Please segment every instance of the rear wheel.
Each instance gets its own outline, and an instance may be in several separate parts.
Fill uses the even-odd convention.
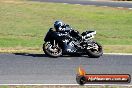
[[[55,43],[55,40],[53,44],[50,42],[45,42],[43,45],[43,50],[46,55],[53,57],[58,57],[62,55],[62,50],[59,46],[59,45]]]
[[[87,53],[89,57],[93,58],[97,58],[101,56],[102,56],[103,52],[103,50],[101,44],[97,43],[98,42],[93,42],[92,44],[92,48],[88,49],[90,48],[87,49]]]

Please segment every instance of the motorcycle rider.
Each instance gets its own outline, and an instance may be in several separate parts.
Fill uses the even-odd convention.
[[[72,29],[69,25],[64,24],[62,21],[55,21],[54,23],[54,27],[56,31],[62,33],[62,35],[66,35],[64,34],[67,33],[73,30]]]
[[[55,21],[54,23],[54,27],[56,31],[57,33],[58,31],[57,36],[61,36],[62,38],[65,37],[70,38],[72,37],[70,36],[75,37],[78,39],[82,37],[80,36],[78,31],[73,30],[69,25],[65,24],[61,21]],[[69,34],[71,35],[68,35]]]

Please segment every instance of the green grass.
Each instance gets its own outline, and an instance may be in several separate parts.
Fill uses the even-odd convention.
[[[7,47],[42,47],[43,42],[43,38],[50,27],[52,27],[54,21],[59,19],[71,25],[75,29],[79,30],[81,32],[88,30],[95,30],[97,31],[96,40],[100,42],[103,45],[118,45],[122,46],[127,45],[131,46],[132,44],[132,10],[119,9],[90,6],[83,6],[77,5],[63,4],[55,3],[57,4],[51,3],[44,3],[27,1],[17,0],[12,1],[7,1],[1,0],[0,3],[0,48]]]

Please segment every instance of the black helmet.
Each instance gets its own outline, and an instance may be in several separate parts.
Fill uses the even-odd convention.
[[[63,26],[63,22],[61,21],[55,21],[54,23],[54,27],[56,30],[60,27]]]

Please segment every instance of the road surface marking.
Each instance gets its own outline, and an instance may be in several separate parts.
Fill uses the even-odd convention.
[[[116,7],[119,8],[124,8],[122,7]]]
[[[101,6],[104,7],[109,7],[107,6]]]
[[[82,5],[80,4],[74,4],[77,5]]]
[[[103,54],[110,55],[132,55],[132,53],[105,53]]]
[[[66,85],[76,86],[77,85],[78,86],[80,84],[0,84],[1,85],[14,85],[15,86],[20,85],[24,86],[23,85],[29,86],[30,85],[37,86],[35,85],[46,86],[68,86]],[[129,84],[130,85],[123,84],[125,85],[121,84],[86,84],[84,85],[95,86],[116,86],[114,85],[119,86],[125,86],[123,87],[128,86],[132,86]]]
[[[65,4],[69,4],[67,3],[62,3]]]
[[[132,10],[132,8],[127,8],[130,10]]]

